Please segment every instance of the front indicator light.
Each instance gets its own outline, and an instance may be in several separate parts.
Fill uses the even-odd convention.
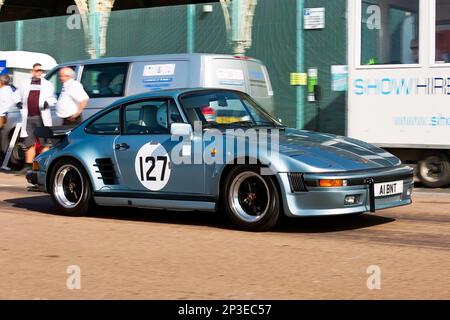
[[[335,179],[331,179],[327,180],[320,180],[319,182],[319,186],[322,187],[332,188],[337,187],[344,187],[348,185],[348,181],[347,180]]]
[[[32,165],[32,171],[39,171],[39,163],[37,162],[33,162]]]

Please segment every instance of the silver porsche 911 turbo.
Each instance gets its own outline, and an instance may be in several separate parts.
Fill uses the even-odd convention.
[[[261,231],[272,229],[283,215],[297,217],[358,214],[410,204],[413,187],[413,169],[402,164],[398,158],[372,145],[345,137],[287,128],[267,113],[247,94],[227,89],[177,89],[144,94],[119,100],[70,131],[64,128],[43,128],[37,131],[40,136],[57,140],[53,148],[37,157],[26,179],[39,190],[49,193],[61,214],[78,216],[87,214],[93,205],[176,210],[224,211],[239,229]]]

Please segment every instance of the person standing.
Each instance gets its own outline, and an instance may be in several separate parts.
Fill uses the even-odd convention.
[[[7,75],[3,75],[1,76],[0,77],[0,130],[2,129],[6,122],[6,120],[7,114],[11,107],[13,107],[15,104],[13,96],[13,91],[10,85],[10,77]]]
[[[63,85],[62,91],[58,100],[56,107],[56,115],[63,120],[62,126],[74,126],[80,124],[83,120],[82,113],[86,106],[89,100],[89,96],[84,89],[82,84],[74,79],[75,77],[75,73],[73,69],[66,66],[59,71],[59,77]]]
[[[37,152],[34,147],[36,142],[36,137],[34,133],[35,129],[39,127],[52,127],[52,120],[50,107],[56,105],[56,98],[54,88],[52,83],[42,77],[43,72],[41,63],[35,63],[32,69],[32,78],[24,81],[15,93],[15,98],[16,106],[20,109],[22,120],[22,129],[20,135],[25,146],[25,166],[24,171],[30,169]],[[40,138],[40,144],[44,147],[43,151],[49,147],[48,142]]]

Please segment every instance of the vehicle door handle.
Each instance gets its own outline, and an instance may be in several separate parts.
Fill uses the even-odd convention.
[[[119,151],[123,150],[127,150],[131,147],[126,143],[120,143],[122,144],[117,144],[115,145],[115,149]]]

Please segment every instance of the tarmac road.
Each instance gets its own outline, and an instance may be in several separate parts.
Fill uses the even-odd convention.
[[[27,192],[24,177],[0,173],[0,299],[450,299],[450,193],[446,190],[416,190],[413,205],[355,217],[342,217],[287,220],[274,231],[266,233],[250,233],[233,230],[229,223],[218,214],[187,212],[169,212],[105,208],[88,217],[74,218],[60,216],[54,211],[49,195]],[[67,289],[67,268],[73,265],[79,266],[81,271],[81,290]],[[374,265],[381,269],[381,289],[368,290],[368,267]]]

